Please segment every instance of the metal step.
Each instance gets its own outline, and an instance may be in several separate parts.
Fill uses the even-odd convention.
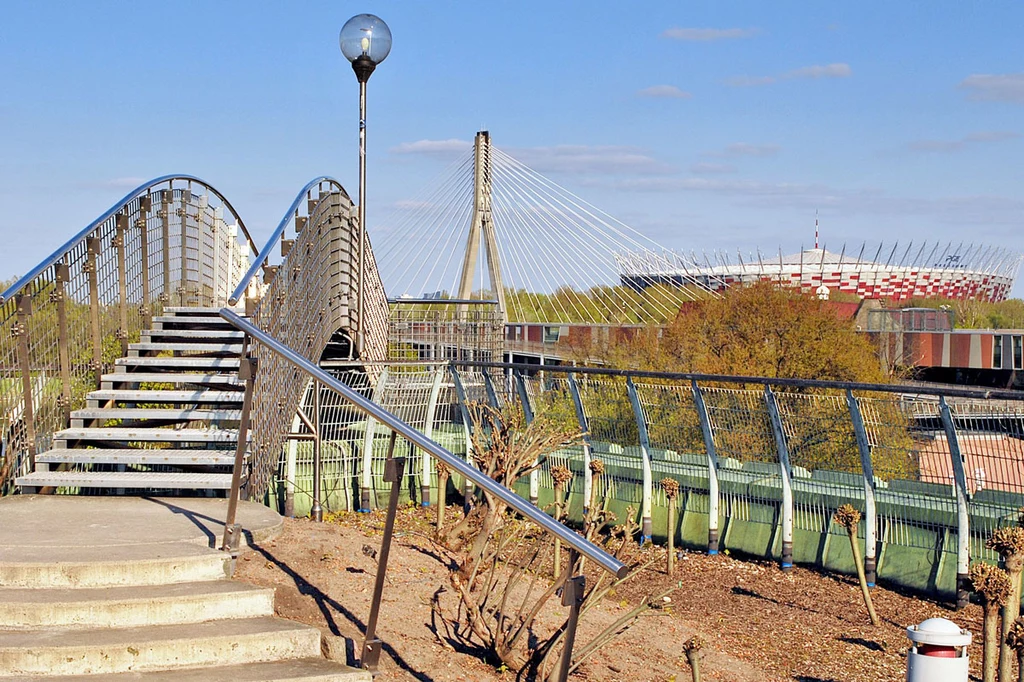
[[[181,421],[241,421],[241,410],[179,409],[143,408],[87,408],[74,411],[71,415],[72,419],[90,420],[94,419],[105,420],[112,419],[135,420]]]
[[[237,443],[238,431],[233,429],[186,429],[137,427],[133,428],[118,428],[72,428],[59,431],[53,435],[54,441],[136,441],[159,442],[230,443]]]
[[[242,403],[245,392],[239,391],[198,390],[193,391],[149,390],[98,390],[90,392],[87,396],[87,400],[104,401],[111,401],[139,403]]]
[[[177,369],[222,369],[227,371],[239,369],[240,362],[238,358],[222,357],[126,357],[115,360],[117,371],[125,371],[129,367],[144,367],[154,369],[160,368]]]
[[[180,316],[175,315],[173,316],[165,316],[153,317],[153,324],[168,324],[181,325],[185,324],[204,325],[214,325],[232,328],[228,322],[218,315],[186,315]]]
[[[232,474],[193,473],[125,472],[92,472],[53,471],[49,472],[34,472],[16,479],[16,485],[24,487],[66,487],[143,489],[150,488],[173,489],[230,489]]]
[[[220,310],[225,307],[241,315],[243,307],[233,307],[226,305],[222,307],[216,307],[198,306],[192,307],[168,306],[163,308],[164,315],[184,316],[203,315],[207,316],[214,315],[218,315]]]
[[[100,382],[117,384],[132,383],[167,383],[178,384],[223,385],[237,386],[241,391],[245,385],[238,379],[237,374],[174,373],[119,372],[111,374],[103,374]]]
[[[142,332],[142,336],[157,337],[169,337],[185,339],[195,338],[200,339],[241,339],[245,336],[243,332],[231,329],[219,330],[177,329],[150,329]]]
[[[129,344],[129,351],[144,352],[151,352],[172,351],[228,353],[237,354],[241,352],[241,341],[234,343],[200,343],[178,342],[142,342]]]
[[[158,449],[154,450],[138,449],[78,449],[62,448],[51,450],[36,456],[36,463],[53,464],[67,463],[82,464],[132,464],[190,466],[234,466],[234,450],[175,449]]]

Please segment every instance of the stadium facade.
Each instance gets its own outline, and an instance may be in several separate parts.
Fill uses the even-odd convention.
[[[720,292],[733,285],[767,281],[825,297],[836,292],[854,294],[862,298],[901,301],[918,298],[973,299],[991,301],[1004,301],[1011,292],[1024,256],[999,247],[928,244],[900,248],[898,243],[891,246],[881,244],[875,250],[863,246],[852,256],[844,246],[840,253],[817,248],[786,256],[767,257],[759,253],[746,259],[737,253],[735,262],[721,252],[703,258],[703,265],[697,255],[634,253],[617,256],[621,283],[638,291],[658,283],[683,287],[694,286]]]

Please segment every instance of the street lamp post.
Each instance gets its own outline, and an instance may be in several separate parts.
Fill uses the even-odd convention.
[[[360,14],[349,19],[342,28],[339,37],[340,48],[343,54],[351,63],[359,84],[359,188],[358,192],[359,250],[358,289],[356,339],[358,350],[362,355],[365,338],[365,293],[364,288],[367,241],[366,236],[366,210],[365,206],[366,188],[366,163],[365,159],[366,131],[366,84],[378,64],[388,56],[392,42],[391,32],[386,23],[377,16],[370,14]]]

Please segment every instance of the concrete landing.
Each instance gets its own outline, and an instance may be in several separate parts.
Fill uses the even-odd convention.
[[[122,548],[141,553],[146,551],[144,545],[176,544],[185,543],[215,548],[221,543],[228,501],[217,498],[171,498],[40,495],[17,495],[0,498],[0,554],[9,560],[19,555],[57,560],[73,561],[79,551],[92,560],[106,548]],[[283,520],[277,513],[263,505],[251,502],[239,502],[236,521],[242,525],[247,540],[261,542],[276,536],[283,527]]]

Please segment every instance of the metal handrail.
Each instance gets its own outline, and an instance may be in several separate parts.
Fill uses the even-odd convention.
[[[139,186],[130,192],[107,211],[70,239],[18,280],[0,295],[0,305],[12,299],[18,292],[42,273],[61,259],[72,249],[88,237],[91,233],[116,214],[127,204],[155,186],[166,182],[185,181],[198,183],[215,195],[231,212],[242,231],[254,255],[258,260],[260,254],[241,218],[229,201],[217,190],[202,179],[195,176],[179,174],[172,174],[158,177]]]
[[[543,371],[617,377],[625,377],[710,382],[805,388],[819,388],[919,395],[925,395],[1018,401],[1024,401],[1024,391],[1005,389],[984,389],[933,387],[919,385],[885,384],[839,381],[691,373],[662,372],[562,365],[542,365],[526,363],[507,363],[463,360],[455,360],[450,363],[459,367],[486,368],[535,372]]]
[[[292,219],[298,207],[303,199],[313,187],[325,182],[329,183],[348,197],[347,193],[338,180],[329,176],[321,176],[312,180],[301,189],[277,226],[267,241],[262,251],[260,251],[239,283],[228,299],[230,305],[236,305],[242,296],[255,274],[265,263],[275,244],[280,240]]]
[[[288,361],[309,376],[339,394],[360,411],[385,425],[417,447],[444,463],[449,469],[460,474],[548,532],[619,579],[628,575],[628,567],[596,545],[559,523],[539,509],[470,465],[432,440],[392,413],[356,392],[237,314],[228,308],[222,308],[219,315],[237,329],[244,332],[273,352]]]

